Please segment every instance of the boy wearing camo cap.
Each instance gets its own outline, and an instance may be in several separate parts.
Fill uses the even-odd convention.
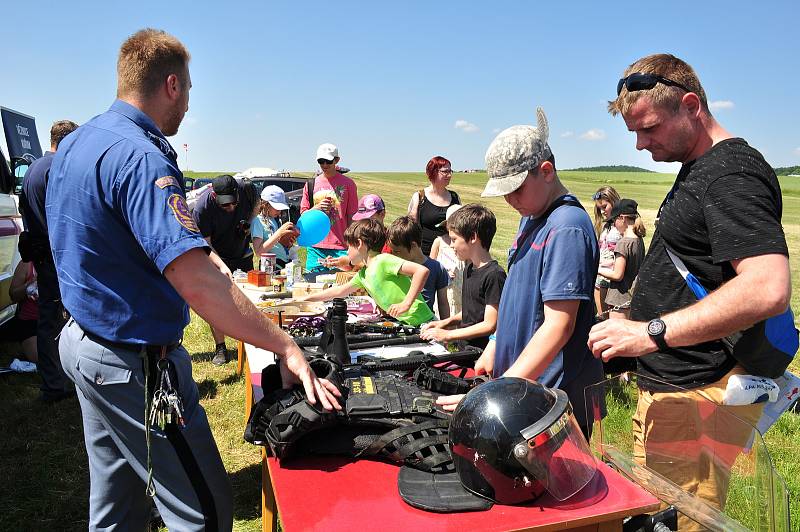
[[[486,153],[486,167],[489,178],[482,197],[503,196],[507,203],[528,219],[517,236],[508,262],[508,274],[499,307],[497,331],[476,364],[476,370],[498,376],[512,376],[533,379],[546,386],[560,388],[568,394],[578,421],[587,437],[593,420],[587,419],[583,389],[603,379],[602,363],[593,357],[587,346],[588,333],[594,317],[593,287],[598,265],[598,247],[591,219],[578,201],[559,180],[555,166],[555,159],[548,144],[548,125],[543,110],[537,109],[537,126],[519,125],[503,130],[492,142]],[[439,403],[453,408],[458,401],[458,395],[439,399]]]

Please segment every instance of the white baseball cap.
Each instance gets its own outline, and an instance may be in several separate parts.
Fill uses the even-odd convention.
[[[436,224],[436,227],[445,227],[448,219],[458,210],[463,206],[459,204],[452,204],[447,208],[444,220],[438,224]]]
[[[332,161],[339,156],[338,148],[334,145],[330,143],[324,143],[317,148],[316,157],[317,160],[322,159]]]
[[[285,192],[278,185],[271,185],[264,188],[261,193],[261,199],[267,202],[275,209],[280,211],[290,209],[286,201]]]

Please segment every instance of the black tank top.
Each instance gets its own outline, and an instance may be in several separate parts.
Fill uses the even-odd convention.
[[[445,234],[447,230],[443,227],[437,227],[435,226],[445,220],[446,212],[449,206],[455,204],[460,204],[460,200],[456,192],[448,190],[451,196],[451,201],[449,205],[441,207],[434,204],[424,196],[424,189],[422,195],[419,199],[417,213],[417,218],[422,228],[422,244],[421,248],[424,255],[429,256],[433,242],[436,238]]]

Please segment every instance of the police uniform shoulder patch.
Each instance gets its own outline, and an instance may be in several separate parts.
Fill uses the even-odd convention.
[[[177,194],[171,194],[167,201],[177,221],[188,230],[194,232],[199,232],[199,229],[192,216],[189,210],[184,196]]]
[[[167,175],[169,176],[164,176],[159,178],[155,181],[155,185],[162,189],[163,189],[169,186],[173,186],[179,188],[181,188],[178,181],[175,177]]]

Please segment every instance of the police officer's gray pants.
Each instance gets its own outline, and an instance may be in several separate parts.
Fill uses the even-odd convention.
[[[107,348],[86,337],[77,323],[70,319],[60,335],[60,350],[64,369],[75,384],[82,411],[91,482],[89,530],[143,531],[149,516],[150,502],[145,493],[147,474],[147,455],[144,424],[144,375],[141,354],[128,350]],[[191,375],[191,361],[185,349],[180,347],[168,354],[176,369],[178,383],[172,382],[182,395],[186,428],[163,431],[156,428],[151,431],[152,459],[156,491],[155,501],[167,528],[175,531],[232,530],[232,493],[230,483],[212,435],[204,409],[199,404],[198,389]]]

